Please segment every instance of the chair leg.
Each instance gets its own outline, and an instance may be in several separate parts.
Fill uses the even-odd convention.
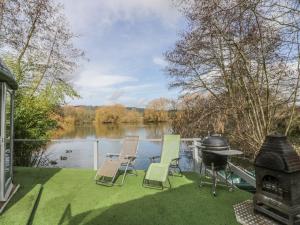
[[[168,175],[173,176],[174,174],[173,170],[174,170],[171,166],[170,168],[169,166]]]
[[[128,168],[129,164],[130,163],[127,163],[123,176],[122,180],[121,185],[123,185]]]
[[[100,177],[97,181],[96,179],[96,184],[99,184],[107,186],[113,186],[114,185],[113,180],[114,182],[114,177],[112,178],[110,182],[106,181],[104,176]]]
[[[138,176],[137,170],[135,168],[133,164],[132,167],[134,171],[136,176]]]
[[[143,188],[145,186],[146,178],[145,180],[146,174],[145,172],[144,175],[142,184]]]
[[[114,176],[111,181],[112,184],[114,184],[115,179],[118,173],[118,170],[117,172]]]
[[[97,169],[94,179],[96,181],[100,179],[100,177],[98,175],[98,171]]]
[[[179,172],[182,176],[182,171],[180,167],[179,166],[178,164],[177,167],[179,170]]]
[[[168,176],[167,178],[169,185],[169,187],[172,188],[169,178]]]
[[[135,169],[134,165],[130,164],[128,167],[128,171],[131,171],[130,173],[128,172],[128,175],[131,175],[138,176],[137,170]]]

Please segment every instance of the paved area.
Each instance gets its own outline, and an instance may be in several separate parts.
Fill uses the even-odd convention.
[[[278,225],[280,224],[271,219],[263,215],[258,213],[254,213],[253,208],[253,204],[252,200],[246,200],[246,201],[239,203],[233,206],[236,218],[239,223],[243,225]]]

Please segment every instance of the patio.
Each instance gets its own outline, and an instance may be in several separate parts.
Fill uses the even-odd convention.
[[[28,224],[58,225],[65,224],[71,225],[80,224],[99,224],[108,225],[112,224],[117,225],[121,224],[140,225],[159,225],[206,224],[215,225],[226,224],[231,225],[238,224],[235,219],[232,205],[253,197],[250,193],[239,190],[230,193],[227,188],[218,187],[218,196],[214,198],[211,194],[211,187],[207,185],[201,188],[198,187],[198,175],[194,173],[185,173],[183,177],[169,177],[173,187],[172,189],[159,190],[143,188],[141,184],[144,175],[144,171],[139,171],[139,176],[127,176],[125,186],[106,187],[95,184],[93,180],[95,173],[93,170],[78,169],[48,169],[26,168],[15,168],[14,184],[20,184],[21,187],[7,207],[5,211],[0,218],[0,224],[5,225],[22,224],[26,224],[28,220],[36,198],[39,191],[37,184],[42,184],[43,187],[33,219]]]

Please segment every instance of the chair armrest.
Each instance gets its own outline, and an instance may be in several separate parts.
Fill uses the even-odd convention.
[[[130,159],[128,160],[133,161],[138,157],[134,156],[129,155],[125,156],[125,159]]]
[[[175,158],[171,160],[171,164],[174,163],[176,163],[178,166],[180,158],[179,156],[179,158]]]
[[[171,160],[173,161],[178,161],[182,158],[178,157],[180,158],[175,158]]]
[[[149,157],[149,159],[151,163],[155,162],[155,160],[160,158],[162,156],[152,156],[154,157]]]
[[[120,156],[120,154],[116,153],[108,153],[107,152],[106,157],[110,157],[111,158]]]

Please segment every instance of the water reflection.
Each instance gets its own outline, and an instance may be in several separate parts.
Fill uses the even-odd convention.
[[[171,133],[171,129],[169,123],[161,123],[157,124],[103,124],[87,126],[75,126],[68,130],[59,137],[63,139],[65,138],[67,139],[74,138],[78,139],[93,138],[121,138],[130,135],[138,135],[141,139],[157,138],[161,138],[165,134]]]
[[[62,140],[61,142],[56,142],[49,145],[46,153],[50,160],[57,162],[56,167],[67,168],[93,168],[94,158],[94,141],[85,141],[75,140],[71,142],[66,142]],[[150,163],[149,158],[155,156],[161,155],[161,142],[153,141],[141,140],[138,147],[137,158],[135,166],[138,169],[147,169]],[[108,139],[104,138],[99,141],[98,146],[98,152],[99,156],[98,161],[98,167],[100,167],[106,158],[107,153],[119,153],[121,146],[121,141],[119,140]],[[189,171],[193,169],[193,162],[192,153],[186,149],[188,149],[186,143],[181,143],[180,162],[180,168],[184,171]]]
[[[137,135],[142,139],[139,143],[136,165],[136,169],[144,169],[148,168],[150,162],[149,157],[155,156],[161,154],[161,142],[144,140],[147,139],[159,139],[165,134],[171,133],[170,125],[166,123],[160,124],[122,124],[118,125],[108,124],[97,126],[73,127],[75,128],[61,135],[61,141],[52,143],[47,147],[47,151],[46,153],[51,161],[55,161],[58,163],[54,166],[73,168],[71,167],[88,168],[93,168],[94,157],[93,150],[94,143],[91,139],[100,138],[98,145],[99,152],[98,167],[104,162],[107,153],[119,153],[121,145],[120,140],[112,140],[122,138],[126,136]],[[181,169],[185,171],[193,169],[192,157],[191,152],[187,152],[187,143],[181,143],[181,156],[180,165]],[[68,141],[67,143],[64,139],[75,139],[72,142]]]

